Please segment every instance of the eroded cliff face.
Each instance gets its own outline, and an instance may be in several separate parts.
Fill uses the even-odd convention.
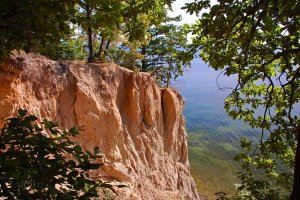
[[[4,119],[15,114],[19,108],[26,109],[32,114],[58,122],[63,128],[70,128],[74,126],[84,126],[84,129],[76,140],[80,144],[86,148],[91,150],[96,146],[100,147],[104,155],[103,168],[93,175],[98,178],[120,181],[129,187],[118,190],[119,194],[118,199],[198,199],[197,193],[194,182],[190,174],[187,153],[187,142],[184,119],[182,114],[184,102],[182,98],[174,89],[161,89],[156,85],[155,80],[146,73],[136,73],[112,64],[87,64],[80,62],[57,62],[38,55],[21,53],[15,55],[5,64],[0,67],[0,122],[1,128]]]

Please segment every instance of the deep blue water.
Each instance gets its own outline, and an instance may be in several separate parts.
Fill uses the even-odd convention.
[[[225,88],[234,88],[237,82],[235,77],[227,77],[220,75],[218,79],[218,85],[216,80],[220,72],[216,71],[211,68],[200,59],[193,60],[191,68],[186,68],[183,76],[174,81],[172,86],[176,88],[185,99],[185,106],[184,113],[186,120],[186,124],[188,132],[208,131],[212,134],[216,133],[216,134],[220,133],[220,129],[226,128],[231,130],[229,134],[247,135],[249,134],[253,137],[258,137],[251,133],[258,133],[258,130],[255,131],[246,124],[240,121],[230,119],[224,109],[224,101],[231,91],[231,89],[220,90],[218,86]],[[294,106],[293,113],[299,116],[300,105],[299,103]]]
[[[192,68],[186,68],[185,72],[183,77],[181,77],[174,82],[173,86],[178,89],[183,96],[185,100],[185,107],[184,114],[186,118],[187,123],[187,127],[189,131],[196,131],[200,129],[205,130],[209,129],[212,127],[228,125],[231,121],[228,117],[223,107],[223,103],[228,94],[229,94],[230,90],[221,91],[218,88],[216,81],[219,72],[215,71],[207,66],[202,60],[199,59],[192,62]],[[218,80],[220,86],[224,87],[229,86],[233,86],[235,83],[235,79],[221,76]]]
[[[226,77],[222,75],[218,77],[218,84],[216,80],[220,72],[216,71],[211,68],[200,59],[195,59],[192,63],[192,67],[185,70],[184,76],[177,79],[172,86],[179,90],[180,94],[185,98],[185,107],[184,112],[188,133],[200,133],[205,140],[216,143],[221,142],[228,142],[233,143],[238,147],[240,138],[244,136],[251,137],[258,137],[257,131],[253,130],[246,124],[241,121],[231,119],[224,109],[224,101],[231,91],[231,89],[219,90],[218,86],[223,87],[233,87],[236,85],[236,81],[235,77]]]
[[[189,152],[189,156],[192,174],[195,180],[199,191],[204,194],[213,196],[214,192],[222,191],[233,192],[234,183],[238,182],[236,173],[239,169],[238,164],[232,160],[239,151],[239,142],[242,137],[247,137],[255,141],[259,141],[261,133],[261,131],[250,128],[248,124],[238,120],[234,120],[229,117],[223,108],[225,99],[231,91],[230,89],[222,91],[218,89],[216,81],[219,74],[199,59],[192,62],[192,68],[186,68],[184,76],[172,83],[172,86],[176,88],[185,99],[185,107],[184,112],[188,134]],[[228,77],[220,76],[218,82],[221,87],[234,87],[236,83],[235,77]],[[295,112],[300,110],[299,103],[296,107]]]
[[[233,191],[234,185],[237,181],[237,177],[238,165],[233,159],[239,151],[239,142],[242,137],[259,138],[260,135],[258,131],[252,129],[246,124],[241,121],[231,119],[227,114],[223,107],[225,98],[230,94],[231,90],[219,90],[216,80],[220,72],[215,71],[199,59],[192,62],[192,67],[185,70],[184,76],[173,82],[172,86],[176,88],[185,99],[185,106],[184,113],[186,121],[186,125],[188,134],[189,152],[189,158],[191,166],[191,172],[196,182],[198,190],[209,196],[213,196],[214,193],[220,191]],[[220,87],[234,87],[236,83],[235,77],[228,77],[220,76],[218,82]]]

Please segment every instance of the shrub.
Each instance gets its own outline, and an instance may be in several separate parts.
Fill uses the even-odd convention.
[[[70,140],[79,134],[78,130],[75,128],[65,131],[61,130],[55,123],[44,119],[39,126],[37,117],[33,115],[28,115],[26,110],[20,109],[17,116],[12,118],[7,119],[6,123],[1,130],[0,137],[0,176],[1,186],[0,197],[7,197],[10,199],[59,199],[89,199],[99,196],[99,189],[109,189],[114,192],[116,192],[110,183],[99,180],[95,180],[89,177],[89,172],[98,169],[101,165],[95,161],[101,157],[99,148],[95,148],[93,153],[83,149]]]

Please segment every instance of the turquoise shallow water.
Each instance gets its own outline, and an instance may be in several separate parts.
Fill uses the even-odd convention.
[[[205,63],[200,60],[194,60],[191,68],[186,69],[184,76],[175,81],[172,86],[176,88],[185,99],[185,107],[184,112],[188,134],[189,154],[192,174],[196,182],[199,191],[203,194],[213,197],[214,193],[222,190],[229,192],[234,188],[234,183],[237,183],[236,174],[238,168],[237,164],[232,160],[238,151],[240,139],[245,136],[255,138],[259,136],[258,131],[253,130],[246,124],[240,121],[236,121],[229,118],[223,107],[224,100],[230,92],[230,90],[219,91],[216,80],[219,73],[208,67]],[[234,87],[236,82],[235,77],[225,77],[221,76],[218,80],[220,87]]]
[[[208,196],[215,200],[214,193],[219,191],[232,192],[234,188],[234,184],[238,182],[236,173],[239,169],[238,164],[233,161],[234,156],[239,152],[239,142],[242,137],[247,137],[257,142],[260,139],[261,131],[250,128],[249,125],[241,121],[231,119],[227,114],[223,107],[225,98],[229,95],[231,89],[223,90],[219,90],[216,81],[219,73],[210,68],[202,60],[194,60],[192,63],[192,68],[186,68],[184,76],[173,82],[172,86],[176,88],[185,99],[185,106],[184,113],[186,121],[186,125],[188,134],[189,156],[192,174],[196,182],[197,186],[199,192]],[[227,77],[221,76],[218,80],[220,87],[234,87],[236,83],[235,77]],[[297,104],[293,112],[298,116],[300,112],[300,104]]]
[[[183,77],[181,77],[173,83],[173,87],[179,90],[179,91],[185,100],[185,105],[184,114],[186,119],[186,123],[188,132],[209,131],[216,131],[226,127],[235,127],[235,129],[240,131],[241,126],[245,129],[250,130],[247,124],[237,121],[236,121],[229,118],[223,107],[224,100],[228,95],[231,89],[219,90],[216,81],[219,72],[215,71],[207,66],[203,61],[199,60],[194,60],[192,64],[192,68],[187,68]],[[220,76],[218,80],[220,87],[234,87],[236,83],[235,77],[228,77]],[[234,128],[232,131],[234,132]]]

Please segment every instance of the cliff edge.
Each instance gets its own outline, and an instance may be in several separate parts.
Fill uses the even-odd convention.
[[[187,142],[184,118],[182,114],[184,103],[183,99],[174,89],[160,89],[148,73],[136,73],[111,63],[101,64],[88,64],[81,62],[54,61],[39,55],[19,53],[14,55],[4,64],[0,66],[0,127],[4,124],[4,119],[15,114],[19,108],[26,109],[32,114],[58,122],[63,128],[70,128],[74,126],[83,126],[80,136],[75,140],[84,147],[91,150],[96,146],[100,147],[104,155],[102,169],[93,175],[98,178],[117,181],[129,187],[118,190],[119,195],[116,199],[139,199],[144,200],[159,199],[199,199],[189,168]]]

